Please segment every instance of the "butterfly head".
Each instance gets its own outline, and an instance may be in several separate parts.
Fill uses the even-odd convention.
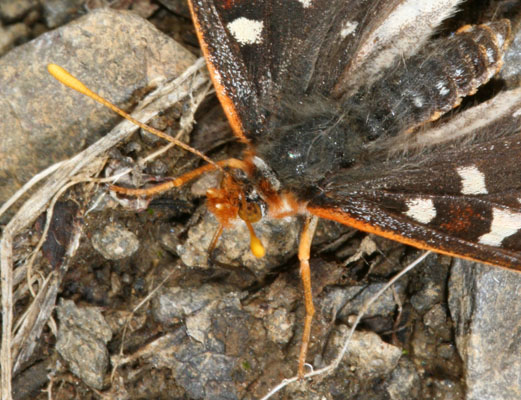
[[[254,223],[260,221],[265,213],[266,205],[248,179],[240,179],[226,172],[219,188],[212,188],[207,191],[207,206],[209,211],[213,213],[219,222],[222,228],[228,228],[235,220],[240,219],[246,224],[250,233],[250,245],[252,253],[259,258],[265,256],[265,249],[260,240],[256,235],[252,225]]]

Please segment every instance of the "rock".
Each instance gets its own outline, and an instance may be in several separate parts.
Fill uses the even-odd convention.
[[[25,24],[21,23],[17,23],[4,27],[0,26],[0,55],[2,55],[12,48],[18,41],[29,36],[30,33],[28,28]]]
[[[420,378],[413,363],[409,360],[402,358],[399,362],[397,366],[393,371],[387,389],[388,394],[392,400],[406,400],[419,398],[420,386]]]
[[[521,351],[521,339],[519,333],[521,326],[521,275],[517,272],[457,259],[454,263],[449,283],[449,308],[455,324],[456,344],[465,365],[465,383],[467,388],[466,399],[471,400],[503,399],[504,400],[521,398]]]
[[[79,15],[80,13],[85,11],[84,6],[84,1],[80,0],[47,0],[42,3],[44,21],[49,28],[54,28],[64,24]]]
[[[438,302],[442,301],[443,297],[443,288],[435,283],[433,283],[424,288],[420,291],[412,296],[410,301],[415,310],[421,313],[426,311],[433,307]]]
[[[61,300],[60,304],[57,309],[58,319],[60,323],[57,338],[56,349],[69,365],[70,370],[87,384],[97,389],[102,389],[104,377],[109,361],[109,357],[106,343],[113,337],[109,326],[105,321],[102,314],[97,308],[91,307],[78,308],[72,300]]]
[[[91,242],[94,248],[107,259],[112,260],[118,260],[127,257],[129,257],[136,252],[139,247],[139,241],[135,234],[127,230],[122,225],[114,223],[114,224],[106,225],[103,230],[95,233],[92,237]]]
[[[9,196],[36,173],[55,162],[69,158],[99,138],[119,118],[102,106],[62,85],[48,74],[45,66],[51,62],[59,64],[116,104],[128,106],[134,92],[156,86],[160,81],[177,76],[196,60],[194,56],[143,19],[131,13],[102,9],[91,13],[66,26],[40,36],[35,40],[13,50],[0,59],[0,180],[0,203],[4,202]]]
[[[289,314],[285,308],[279,308],[269,315],[268,315],[264,324],[267,330],[268,338],[273,341],[280,344],[287,344],[293,335],[293,329],[295,322],[295,314]]]
[[[229,266],[245,266],[257,274],[263,275],[271,267],[275,267],[285,262],[297,253],[300,225],[296,218],[270,219],[264,218],[253,225],[254,230],[266,249],[266,255],[260,259],[253,255],[250,248],[250,235],[245,223],[240,220],[230,228],[224,230],[213,253],[216,261]],[[186,266],[208,267],[209,248],[213,237],[218,228],[218,222],[211,213],[205,212],[201,221],[189,229],[187,242],[178,246],[176,250]]]
[[[183,16],[187,18],[190,18],[190,13],[187,2],[182,0],[159,0],[159,4],[160,3],[164,6],[170,10],[175,13]]]
[[[198,288],[183,288],[179,287],[165,288],[153,299],[153,306],[152,311],[157,320],[165,324],[171,324],[174,318],[182,318],[192,314],[207,306],[211,302],[219,298],[223,295],[222,286],[206,284]]]
[[[348,346],[346,354],[343,359],[342,365],[350,365],[357,375],[362,378],[372,378],[384,376],[392,371],[396,366],[402,354],[401,349],[397,347],[384,342],[378,335],[372,332],[365,332],[355,331]],[[326,354],[326,359],[331,359],[336,356],[344,344],[343,337],[348,329],[345,325],[340,325],[337,331],[333,333],[327,345]]]
[[[339,319],[345,322],[349,322],[349,317],[358,314],[364,304],[382,288],[385,284],[380,283],[376,284],[371,284],[367,286],[353,286],[345,288],[338,288],[331,290],[327,296],[336,299],[330,303],[335,304],[341,309],[337,310]],[[374,302],[364,315],[364,319],[376,316],[386,316],[394,312],[397,306],[391,287],[376,301]],[[396,282],[394,288],[399,297],[403,299],[404,293],[406,286],[400,282]],[[338,296],[342,299],[341,301]]]
[[[449,326],[448,328],[447,320],[448,316],[447,311],[442,305],[438,304],[433,307],[424,315],[423,320],[425,326],[432,330],[436,336],[440,337],[447,341],[451,339],[451,331]]]
[[[179,307],[175,304],[172,311],[165,311],[165,301],[155,301],[156,307],[160,306],[163,310],[154,312],[163,316],[190,313],[186,319],[186,330],[182,329],[157,340],[157,345],[145,352],[141,351],[157,368],[164,367],[171,369],[177,383],[185,389],[190,398],[197,399],[238,399],[233,377],[241,357],[248,359],[248,332],[253,319],[243,311],[238,293],[219,294],[209,286],[204,286],[198,289],[193,287],[194,297],[198,297],[202,300],[197,307],[191,309],[186,299],[182,301],[186,307]],[[178,297],[183,298],[182,291],[177,291]],[[185,295],[191,290],[187,289]]]
[[[6,20],[11,21],[20,19],[32,9],[38,6],[38,0],[0,0],[0,17]]]

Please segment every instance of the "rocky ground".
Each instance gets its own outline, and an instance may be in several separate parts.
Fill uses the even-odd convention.
[[[80,399],[103,398],[134,399],[256,399],[296,372],[304,309],[296,252],[301,221],[297,218],[256,223],[255,228],[267,248],[267,257],[258,260],[250,254],[247,228],[239,224],[223,234],[211,258],[207,250],[218,223],[205,207],[204,192],[218,181],[218,174],[210,174],[184,187],[148,201],[117,198],[108,194],[106,182],[95,180],[130,169],[123,183],[136,184],[177,176],[201,164],[198,159],[173,147],[144,164],[139,161],[165,145],[142,130],[132,135],[113,131],[120,118],[88,99],[63,87],[47,74],[46,65],[51,62],[64,65],[87,84],[127,110],[146,107],[140,100],[193,67],[193,72],[172,90],[183,94],[167,108],[159,108],[151,124],[182,139],[216,159],[240,155],[242,148],[234,139],[216,99],[210,94],[204,67],[196,61],[200,54],[186,5],[181,1],[121,1],[110,2],[67,0],[0,0],[0,203],[5,201],[37,172],[94,145],[101,137],[118,137],[96,153],[84,153],[75,163],[83,167],[62,182],[63,192],[56,199],[47,229],[45,212],[13,237],[13,255],[13,399]],[[273,397],[283,399],[521,399],[521,276],[515,272],[431,254],[423,263],[391,287],[369,310],[354,334],[342,363],[332,374],[292,384]],[[308,361],[316,370],[330,363],[343,346],[343,337],[364,303],[394,275],[420,255],[420,251],[362,233],[336,223],[321,221],[314,241],[311,262],[316,312]],[[447,24],[447,28],[518,9],[517,1],[470,2]],[[0,220],[4,229],[16,210],[29,196],[44,196],[33,190]]]

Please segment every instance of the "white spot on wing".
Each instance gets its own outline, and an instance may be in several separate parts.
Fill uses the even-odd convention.
[[[358,25],[358,22],[356,21],[354,22],[350,21],[346,21],[343,25],[341,30],[340,33],[341,38],[343,39],[354,32]]]
[[[436,210],[434,206],[433,201],[430,199],[415,198],[417,199],[408,200],[406,203],[409,209],[404,213],[409,217],[423,224],[427,224],[431,222],[436,216]]]
[[[424,103],[423,98],[420,96],[414,96],[413,99],[413,104],[418,108],[419,108],[423,107]]]
[[[244,45],[258,44],[262,42],[262,31],[264,27],[263,21],[258,21],[250,19],[244,17],[240,17],[229,23],[227,25],[228,30],[239,44]]]
[[[461,193],[466,195],[470,195],[487,194],[488,192],[485,183],[485,176],[476,166],[472,165],[472,166],[456,168],[456,172],[460,175],[462,182],[462,188]]]
[[[445,82],[441,81],[438,81],[436,84],[436,88],[438,89],[441,96],[444,96],[450,92],[450,90],[446,87]]]
[[[483,235],[479,238],[479,243],[492,246],[500,246],[503,240],[519,231],[521,228],[521,213],[512,212],[510,211],[497,208],[493,208],[493,217],[490,229],[490,232]]]
[[[305,8],[311,7],[312,5],[312,0],[298,0],[303,6]]]

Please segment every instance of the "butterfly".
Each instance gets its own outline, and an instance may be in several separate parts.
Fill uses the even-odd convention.
[[[420,248],[514,269],[521,269],[521,169],[517,168],[521,153],[521,136],[513,127],[520,114],[517,91],[503,92],[487,103],[437,125],[431,125],[499,72],[511,37],[509,20],[499,20],[480,25],[464,26],[452,35],[428,41],[433,29],[454,12],[460,1],[417,2],[398,0],[375,2],[371,7],[363,2],[332,0],[192,0],[188,1],[199,40],[217,94],[236,137],[246,145],[243,158],[210,163],[175,180],[150,189],[111,188],[126,195],[148,195],[180,185],[209,170],[220,169],[225,173],[221,186],[207,191],[207,205],[222,225],[212,244],[233,220],[242,219],[250,229],[253,254],[263,256],[266,251],[251,225],[261,218],[282,218],[299,214],[305,218],[298,253],[305,300],[306,314],[298,371],[303,376],[313,314],[309,259],[311,244],[318,218],[327,219]]]
[[[366,19],[368,6],[352,2],[314,0],[270,1],[191,0],[189,4],[197,33],[217,94],[235,134],[247,147],[241,168],[248,178],[246,183],[239,182],[238,201],[260,206],[273,219],[298,214],[306,217],[299,248],[300,270],[304,288],[306,317],[299,361],[299,375],[303,376],[311,323],[314,311],[311,294],[309,252],[317,217],[332,220],[419,248],[521,270],[521,170],[516,166],[521,154],[521,137],[517,131],[484,129],[491,120],[463,129],[449,123],[428,130],[424,125],[440,118],[498,72],[510,37],[510,22],[502,20],[483,25],[462,27],[456,34],[418,47],[416,43],[391,43],[408,26],[421,31],[420,25],[428,22],[425,32],[414,32],[419,37],[427,37],[433,28],[453,11],[458,2],[438,1],[423,5],[394,1],[378,3],[384,8],[380,18]],[[224,186],[209,203],[218,218],[220,210],[229,206]],[[515,116],[515,111],[505,104],[496,119]],[[238,216],[239,210],[220,218],[224,227],[230,215]],[[404,62],[400,57],[405,53],[413,53]]]

